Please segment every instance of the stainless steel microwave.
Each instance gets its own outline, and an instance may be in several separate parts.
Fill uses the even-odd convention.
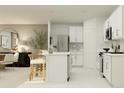
[[[110,27],[106,29],[106,39],[108,40],[112,40],[112,27]]]

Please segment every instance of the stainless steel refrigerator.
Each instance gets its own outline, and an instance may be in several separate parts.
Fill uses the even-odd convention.
[[[68,52],[69,50],[69,36],[67,35],[58,35],[57,38],[57,51],[60,52]]]

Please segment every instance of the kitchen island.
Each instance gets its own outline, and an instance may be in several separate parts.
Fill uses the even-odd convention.
[[[46,62],[46,73],[47,81],[50,82],[65,82],[69,81],[70,75],[70,52],[55,52],[46,54],[45,53],[47,61]]]

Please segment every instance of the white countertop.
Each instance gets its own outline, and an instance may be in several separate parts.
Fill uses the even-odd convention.
[[[83,54],[83,52],[70,52],[71,55]]]
[[[124,54],[115,54],[107,53],[103,53],[108,55],[111,56],[124,56]]]
[[[70,55],[70,52],[54,52],[52,53],[43,53],[43,55]]]

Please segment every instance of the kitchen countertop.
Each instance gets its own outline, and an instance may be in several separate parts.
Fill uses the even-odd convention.
[[[70,52],[54,52],[52,53],[43,53],[43,55],[70,55]]]
[[[124,56],[124,53],[111,53],[107,52],[109,53],[103,53],[111,56]]]

